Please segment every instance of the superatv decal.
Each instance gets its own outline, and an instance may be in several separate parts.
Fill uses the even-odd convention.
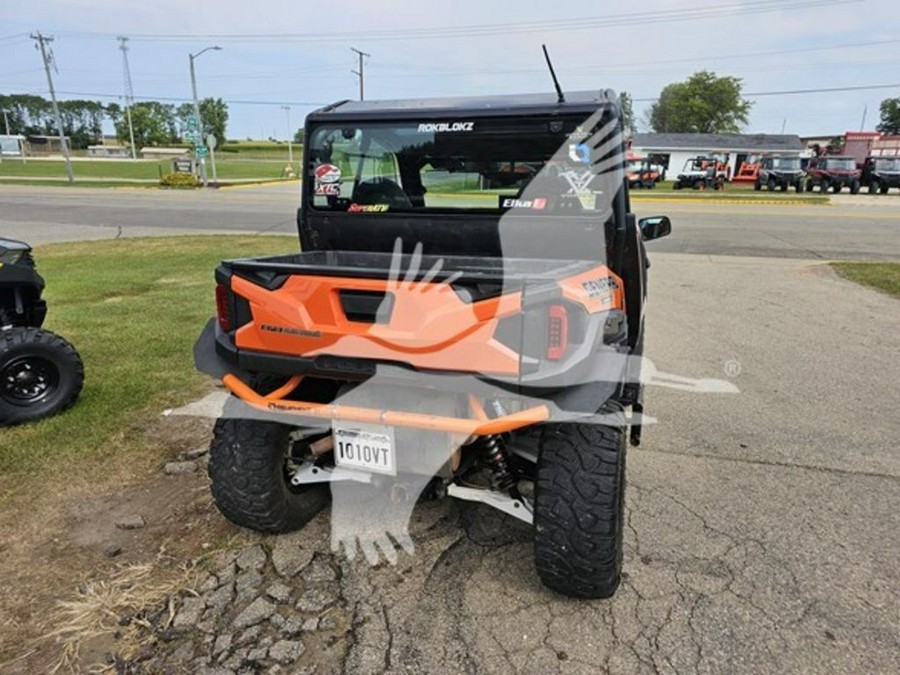
[[[324,164],[315,168],[314,174],[317,184],[332,184],[339,183],[342,177],[342,173],[340,168],[331,164]]]
[[[351,203],[347,209],[347,213],[381,213],[386,212],[390,209],[390,204],[361,204]]]
[[[262,331],[306,337],[320,338],[323,334],[319,331],[313,330],[306,330],[280,326],[276,326],[268,324],[263,324],[260,328]]]
[[[460,132],[470,132],[474,130],[474,122],[455,122],[453,123],[445,122],[439,123],[420,123],[417,128],[418,132],[425,133]]]
[[[536,210],[542,210],[546,208],[547,204],[547,199],[543,198],[530,199],[504,198],[501,197],[501,208],[524,208]]]

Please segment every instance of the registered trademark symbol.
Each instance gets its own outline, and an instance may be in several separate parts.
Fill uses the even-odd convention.
[[[726,361],[723,368],[726,375],[733,378],[740,375],[742,371],[742,367],[740,362],[734,359]]]

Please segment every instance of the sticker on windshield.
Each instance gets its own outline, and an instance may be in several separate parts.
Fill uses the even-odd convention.
[[[537,210],[544,210],[547,205],[547,198],[524,199],[503,197],[500,197],[501,204],[501,208],[521,208]]]
[[[315,187],[315,195],[320,196],[331,196],[336,197],[340,196],[340,185],[336,183],[317,183]]]
[[[463,132],[470,132],[474,130],[474,122],[440,122],[438,123],[419,123],[417,128],[418,132],[425,133]]]
[[[315,179],[318,184],[332,184],[339,183],[342,177],[342,173],[340,168],[331,164],[324,164],[315,168]]]
[[[381,213],[389,211],[389,204],[363,204],[351,203],[347,209],[347,213]]]
[[[591,164],[591,149],[587,144],[583,143],[569,144],[569,156],[572,161],[587,164]]]

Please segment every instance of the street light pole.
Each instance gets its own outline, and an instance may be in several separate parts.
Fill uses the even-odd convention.
[[[284,105],[281,107],[285,110],[287,118],[288,149],[289,151],[289,163],[292,167],[293,162],[292,143],[291,125],[290,118],[290,113],[291,107],[288,105]]]
[[[204,140],[202,119],[200,115],[199,102],[197,91],[194,60],[207,51],[212,50],[221,50],[220,46],[210,46],[195,54],[189,54],[190,72],[193,100],[194,113],[198,124],[198,130],[201,146]],[[205,161],[205,155],[200,158],[200,164],[201,180],[204,187],[208,187],[208,182]]]
[[[3,114],[5,123],[6,135],[9,136],[10,134],[10,130],[8,117],[8,113],[9,111],[5,109],[2,110]]]

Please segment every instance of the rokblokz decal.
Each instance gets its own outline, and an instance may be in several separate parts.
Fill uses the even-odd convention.
[[[419,123],[418,128],[418,132],[427,133],[458,132],[470,132],[474,130],[474,122],[440,122],[438,123]]]
[[[334,184],[340,182],[342,175],[341,169],[333,164],[323,164],[315,168],[315,179],[317,183],[326,184]]]

